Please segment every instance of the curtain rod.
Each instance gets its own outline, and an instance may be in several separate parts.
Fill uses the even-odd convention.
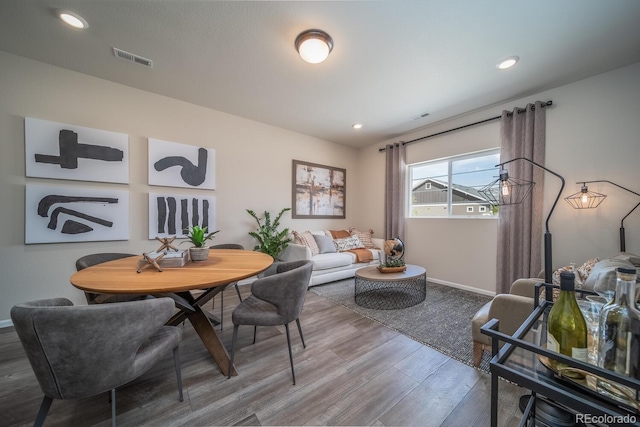
[[[440,132],[411,140],[406,142],[402,141],[401,144],[405,145],[416,142],[426,139],[441,135],[459,130],[492,121],[496,120],[501,118],[501,115],[483,120],[451,129]],[[541,107],[551,106],[553,104],[552,100],[541,103]],[[518,113],[523,113],[527,109],[517,108]],[[386,147],[384,147],[379,149],[379,152],[382,152],[386,151]],[[531,110],[535,110],[535,106],[533,106]],[[509,112],[508,115],[512,115],[514,113]]]

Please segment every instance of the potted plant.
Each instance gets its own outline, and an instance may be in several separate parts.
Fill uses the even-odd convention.
[[[282,215],[287,211],[292,209],[284,207],[272,222],[270,213],[266,210],[262,218],[258,217],[254,211],[249,209],[247,211],[256,221],[258,225],[258,230],[247,233],[258,241],[258,244],[254,247],[254,251],[258,251],[270,255],[275,261],[280,253],[286,248],[291,240],[288,237],[289,229],[285,228],[279,232],[278,229]]]
[[[207,234],[207,227],[202,228],[198,225],[189,227],[186,231],[188,231],[187,238],[194,245],[189,250],[190,259],[193,261],[202,261],[208,259],[209,247],[206,242],[214,237],[220,230],[215,231]]]

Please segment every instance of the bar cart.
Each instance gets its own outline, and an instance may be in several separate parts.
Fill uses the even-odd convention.
[[[547,318],[553,302],[545,300],[540,303],[536,296],[533,311],[513,336],[500,333],[498,319],[493,319],[482,327],[482,332],[492,338],[492,358],[490,363],[491,381],[491,427],[497,427],[498,401],[498,378],[502,377],[532,391],[530,396],[520,426],[547,425],[536,420],[536,408],[540,402],[548,402],[570,413],[577,425],[617,426],[640,426],[640,380],[618,374],[555,352],[548,351],[542,343],[546,343]],[[540,296],[540,290],[554,285],[539,283],[536,287],[536,295]],[[557,370],[553,361],[562,363],[563,369]],[[504,343],[500,349],[500,342]]]

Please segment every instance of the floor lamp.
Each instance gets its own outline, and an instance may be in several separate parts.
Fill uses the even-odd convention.
[[[598,207],[607,196],[606,195],[589,191],[586,184],[591,183],[608,183],[640,197],[640,194],[608,180],[595,180],[593,181],[584,181],[580,192],[576,193],[565,198],[565,199],[570,205],[576,209],[589,209]],[[620,252],[626,252],[625,235],[624,220],[640,205],[639,201],[622,219],[620,229]]]
[[[498,179],[483,188],[478,192],[495,205],[509,205],[522,203],[530,194],[535,183],[530,181],[509,177],[508,172],[504,167],[505,165],[518,160],[523,160],[541,169],[550,173],[560,179],[561,183],[560,189],[546,218],[545,224],[544,245],[544,270],[546,283],[552,283],[553,264],[552,261],[552,237],[549,227],[549,221],[564,188],[565,182],[564,178],[555,172],[525,157],[518,157],[511,160],[499,164],[500,170],[500,175]],[[545,297],[548,301],[552,301],[552,295],[553,291],[551,287],[546,287],[545,292]]]
[[[509,205],[522,203],[528,197],[532,190],[535,183],[530,181],[509,177],[508,172],[504,167],[507,164],[519,160],[523,160],[541,169],[550,173],[560,179],[561,183],[560,189],[546,218],[545,224],[544,245],[544,263],[545,283],[552,283],[552,274],[553,270],[552,257],[552,237],[549,227],[549,221],[564,188],[565,182],[564,178],[555,172],[533,161],[523,157],[518,157],[495,166],[500,168],[500,175],[498,179],[478,191],[482,195],[494,205]],[[525,408],[535,404],[536,411],[540,411],[544,413],[557,415],[562,412],[556,406],[549,403],[544,400],[532,400],[532,395],[527,394],[520,397],[520,406],[524,413],[528,410]],[[553,300],[553,289],[549,286],[545,286],[545,298],[548,302]],[[549,415],[552,419],[554,415]]]

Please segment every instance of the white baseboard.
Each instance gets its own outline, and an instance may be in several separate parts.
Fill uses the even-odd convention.
[[[0,329],[10,327],[14,326],[13,325],[12,321],[9,319],[5,320],[0,320]]]
[[[438,279],[427,277],[427,281],[464,290],[467,291],[476,293],[488,296],[495,297],[495,292],[490,291],[477,288],[465,285],[459,284]]]

